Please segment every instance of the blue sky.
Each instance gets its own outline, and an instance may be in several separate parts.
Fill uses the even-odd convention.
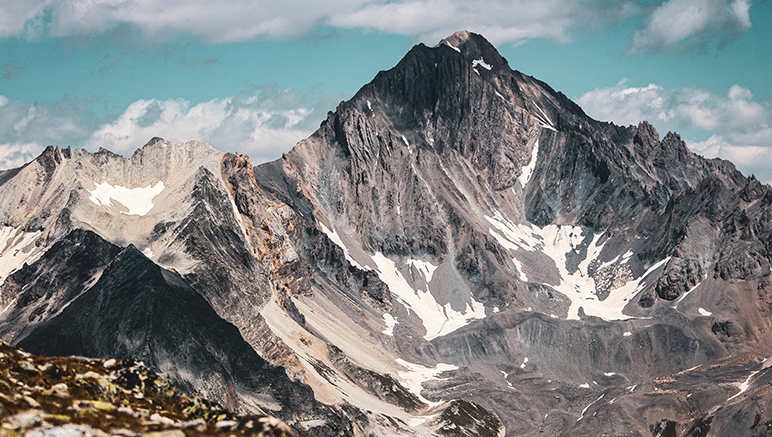
[[[35,157],[48,144],[98,149],[104,147],[127,156],[155,135],[174,141],[204,140],[221,150],[248,153],[255,163],[275,159],[311,133],[340,100],[347,99],[381,70],[391,68],[415,43],[435,44],[442,38],[463,29],[481,33],[497,46],[513,68],[539,78],[578,102],[593,117],[626,125],[647,119],[663,134],[669,130],[678,131],[696,153],[733,160],[745,174],[755,173],[763,182],[772,182],[772,32],[770,1],[732,0],[517,0],[513,1],[435,0],[346,0],[273,2],[238,0],[222,3],[199,0],[10,0],[0,3],[0,168],[16,167]]]

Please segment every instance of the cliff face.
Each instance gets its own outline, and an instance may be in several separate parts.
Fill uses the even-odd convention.
[[[183,386],[245,411],[270,411],[308,433],[444,434],[458,428],[469,434],[627,435],[684,435],[712,427],[752,436],[729,411],[766,419],[746,399],[764,392],[762,384],[770,351],[772,188],[740,174],[730,162],[694,156],[676,133],[660,136],[648,122],[624,128],[588,118],[578,106],[542,82],[514,70],[482,36],[461,31],[431,47],[416,45],[394,69],[383,71],[321,123],[319,130],[277,161],[253,167],[246,156],[221,153],[202,143],[171,144],[155,138],[128,160],[105,151],[94,154],[52,148],[20,170],[0,175],[3,233],[0,335],[7,340],[49,353],[136,358],[167,372]]]

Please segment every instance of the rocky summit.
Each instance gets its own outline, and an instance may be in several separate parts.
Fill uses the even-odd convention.
[[[0,337],[36,354],[142,361],[152,371],[165,374],[185,396],[211,399],[232,415],[278,417],[298,432],[312,436],[763,436],[772,433],[772,211],[772,187],[739,173],[731,162],[694,155],[675,132],[661,136],[648,122],[622,127],[594,120],[563,94],[516,70],[480,35],[461,31],[430,47],[418,44],[391,70],[383,71],[322,121],[318,130],[276,161],[254,166],[245,155],[223,153],[201,142],[171,143],[155,137],[128,159],[103,149],[96,153],[53,147],[22,168],[0,172]],[[13,423],[28,406],[3,390],[4,423]],[[5,384],[39,404],[34,387],[17,389],[9,378]],[[55,427],[62,411],[35,416]],[[212,430],[176,426],[177,431],[191,435]],[[176,425],[188,419],[169,416]]]

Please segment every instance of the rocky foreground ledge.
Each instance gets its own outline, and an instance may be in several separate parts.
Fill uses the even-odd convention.
[[[276,418],[265,416],[237,416],[215,403],[179,394],[166,375],[156,373],[135,360],[96,360],[74,357],[50,357],[36,356],[0,341],[0,416],[2,420],[0,436],[55,437],[95,437],[118,436],[122,437],[269,436],[298,436],[291,428]]]

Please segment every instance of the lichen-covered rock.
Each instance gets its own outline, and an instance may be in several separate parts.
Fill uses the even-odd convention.
[[[0,402],[2,406],[2,423],[0,435],[9,437],[20,435],[31,437],[104,437],[108,436],[139,437],[251,436],[297,436],[296,432],[277,418],[266,416],[238,416],[215,403],[179,394],[166,375],[156,373],[135,360],[94,360],[72,357],[44,357],[32,355],[0,341]]]

